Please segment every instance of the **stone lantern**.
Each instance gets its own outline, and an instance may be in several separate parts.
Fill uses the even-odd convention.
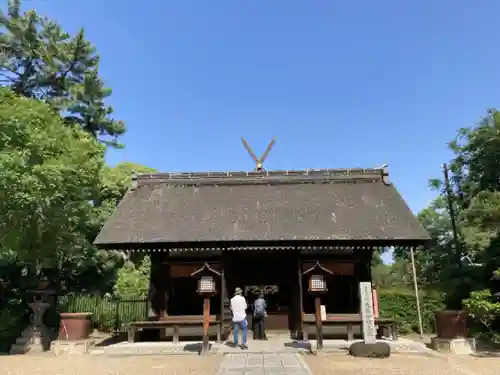
[[[27,327],[13,345],[10,352],[12,354],[18,354],[30,352],[40,352],[47,351],[50,346],[50,332],[43,322],[43,316],[46,311],[53,303],[53,299],[55,295],[55,291],[50,288],[50,284],[46,279],[42,279],[35,290],[29,291],[32,296],[32,301],[28,303],[33,313],[30,319],[30,323]]]

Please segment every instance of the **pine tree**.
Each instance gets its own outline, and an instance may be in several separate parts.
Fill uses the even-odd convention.
[[[117,138],[125,132],[124,122],[112,118],[113,108],[104,102],[111,94],[111,89],[106,88],[99,74],[99,57],[93,45],[85,39],[83,28],[74,36],[69,35],[54,21],[38,15],[34,9],[21,13],[21,0],[9,0],[7,13],[0,12],[0,25],[3,29],[0,33],[0,84],[8,87],[20,95],[45,101],[61,114],[67,123],[76,124],[104,143],[118,147]]]

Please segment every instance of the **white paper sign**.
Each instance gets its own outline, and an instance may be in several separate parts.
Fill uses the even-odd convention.
[[[363,337],[365,343],[376,343],[376,329],[373,311],[372,286],[371,282],[360,282],[359,284],[361,309],[360,310],[362,319]]]
[[[321,305],[320,308],[320,313],[321,319],[322,321],[326,321],[327,317],[326,311],[326,307],[325,305]]]

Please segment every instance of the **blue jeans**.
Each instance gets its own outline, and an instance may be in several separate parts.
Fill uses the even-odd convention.
[[[246,345],[247,340],[248,326],[246,319],[245,320],[237,322],[233,322],[233,340],[236,345],[238,344],[238,332],[240,328],[242,331],[242,345]]]

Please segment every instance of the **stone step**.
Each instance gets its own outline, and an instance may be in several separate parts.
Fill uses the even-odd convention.
[[[31,337],[18,337],[16,340],[15,344],[20,345],[28,345],[30,343],[31,339]]]
[[[198,355],[201,349],[201,343],[197,342],[183,342],[179,343],[165,342],[148,342],[128,343],[125,342],[104,347],[95,347],[91,349],[89,354],[94,355],[119,356],[142,355],[160,355],[175,354]],[[265,341],[254,341],[250,340],[248,350],[244,350],[239,347],[234,348],[221,343],[212,343],[210,352],[223,354],[230,353],[252,353],[256,354],[289,353],[306,353],[310,352],[310,348],[308,344],[291,346],[285,345],[284,341],[275,342],[275,340]]]
[[[128,345],[127,344],[119,345],[114,345],[107,347],[92,348],[90,352],[91,355],[121,356],[153,355],[161,355],[174,354],[178,355],[183,354],[199,355],[199,350],[185,350],[183,345],[176,346],[174,345],[153,345],[154,343],[150,345],[137,345],[140,343]]]
[[[104,347],[97,347],[91,348],[89,354],[94,355],[119,356],[142,355],[192,354],[198,355],[202,345],[198,342],[181,342],[175,344],[171,342],[145,342],[131,343],[124,342]],[[249,354],[298,353],[308,353],[316,351],[316,342],[295,341],[290,339],[282,338],[275,338],[267,341],[260,341],[248,340],[248,350],[244,350],[238,347],[234,348],[225,344],[212,342],[210,353],[229,354],[245,353]],[[393,353],[414,353],[428,354],[433,350],[426,348],[424,344],[403,339],[396,341],[387,341],[391,347]],[[342,340],[324,340],[323,351],[329,353],[346,353],[349,347],[353,343]]]
[[[14,344],[13,344],[10,350],[9,354],[14,355],[23,354],[27,354],[25,353],[29,352],[29,346],[25,345],[21,345],[16,343]]]
[[[18,354],[35,353],[41,353],[46,352],[46,350],[42,348],[38,348],[31,346],[27,346],[23,345],[17,346],[15,343],[11,348],[9,354],[14,355]]]
[[[50,350],[57,356],[79,356],[89,354],[95,345],[95,339],[87,339],[85,340],[73,340],[75,341],[67,340],[56,340],[51,342]]]

